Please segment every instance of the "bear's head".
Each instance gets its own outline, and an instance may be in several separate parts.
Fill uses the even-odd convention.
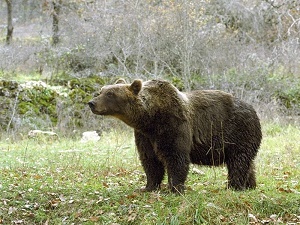
[[[127,84],[124,79],[118,79],[115,84],[111,85],[103,86],[100,91],[99,95],[92,99],[88,104],[94,114],[101,115],[107,115],[116,117],[122,120],[127,123],[128,117],[134,109],[133,105],[135,105],[138,101],[138,95],[142,88],[142,80],[134,80],[131,84]]]

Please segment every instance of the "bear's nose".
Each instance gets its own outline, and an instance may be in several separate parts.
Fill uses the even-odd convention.
[[[93,101],[89,101],[91,102],[88,102],[89,107],[92,109],[96,108],[95,107],[95,103]]]

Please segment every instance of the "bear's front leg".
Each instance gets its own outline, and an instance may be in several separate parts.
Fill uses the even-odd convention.
[[[172,192],[177,193],[183,193],[184,189],[184,184],[186,180],[188,173],[189,169],[190,159],[189,155],[190,149],[189,139],[184,135],[178,136],[174,135],[173,138],[167,135],[163,135],[161,139],[157,139],[155,146],[154,145],[156,153],[161,161],[163,161],[165,166],[167,170],[169,186]],[[166,137],[170,137],[167,140]]]
[[[140,159],[147,178],[147,183],[145,188],[140,191],[154,191],[160,188],[161,183],[164,177],[165,170],[163,165],[161,161],[159,160],[154,151],[153,146],[150,141],[146,136],[141,133],[137,131],[135,131],[135,140]]]
[[[184,184],[186,180],[188,174],[189,168],[189,161],[185,154],[184,154],[180,156],[170,157],[168,159],[167,165],[168,183],[170,188],[173,193],[183,193],[185,188]]]

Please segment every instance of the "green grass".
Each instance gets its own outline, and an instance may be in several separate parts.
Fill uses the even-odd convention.
[[[114,131],[103,134],[99,142],[83,143],[76,139],[67,139],[61,138],[57,140],[37,139],[25,139],[14,142],[8,139],[0,141],[0,224],[173,224],[289,224],[300,224],[300,148],[299,144],[300,130],[296,127],[268,123],[263,126],[264,139],[256,161],[258,186],[256,190],[241,192],[236,192],[225,189],[227,172],[225,167],[211,168],[191,166],[191,170],[188,177],[186,194],[182,196],[169,193],[165,185],[160,192],[142,193],[134,191],[145,184],[145,176],[140,164],[134,145],[133,134],[127,131]]]
[[[11,80],[21,82],[33,81],[37,81],[41,79],[41,74],[40,74],[36,72],[26,73],[17,72],[3,71],[4,70],[0,71],[0,80],[2,79],[7,80]]]

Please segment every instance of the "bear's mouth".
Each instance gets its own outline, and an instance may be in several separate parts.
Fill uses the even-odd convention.
[[[92,113],[96,114],[97,115],[109,115],[109,113],[105,110],[100,111],[93,109],[91,109]]]
[[[102,111],[96,110],[96,106],[94,101],[90,101],[89,103],[88,101],[88,104],[91,110],[94,114],[101,115],[107,115],[107,110],[100,110]]]
[[[92,110],[93,113],[97,115],[104,115],[102,116],[107,115],[108,115],[110,114],[105,111],[99,111],[93,110],[95,111]]]

